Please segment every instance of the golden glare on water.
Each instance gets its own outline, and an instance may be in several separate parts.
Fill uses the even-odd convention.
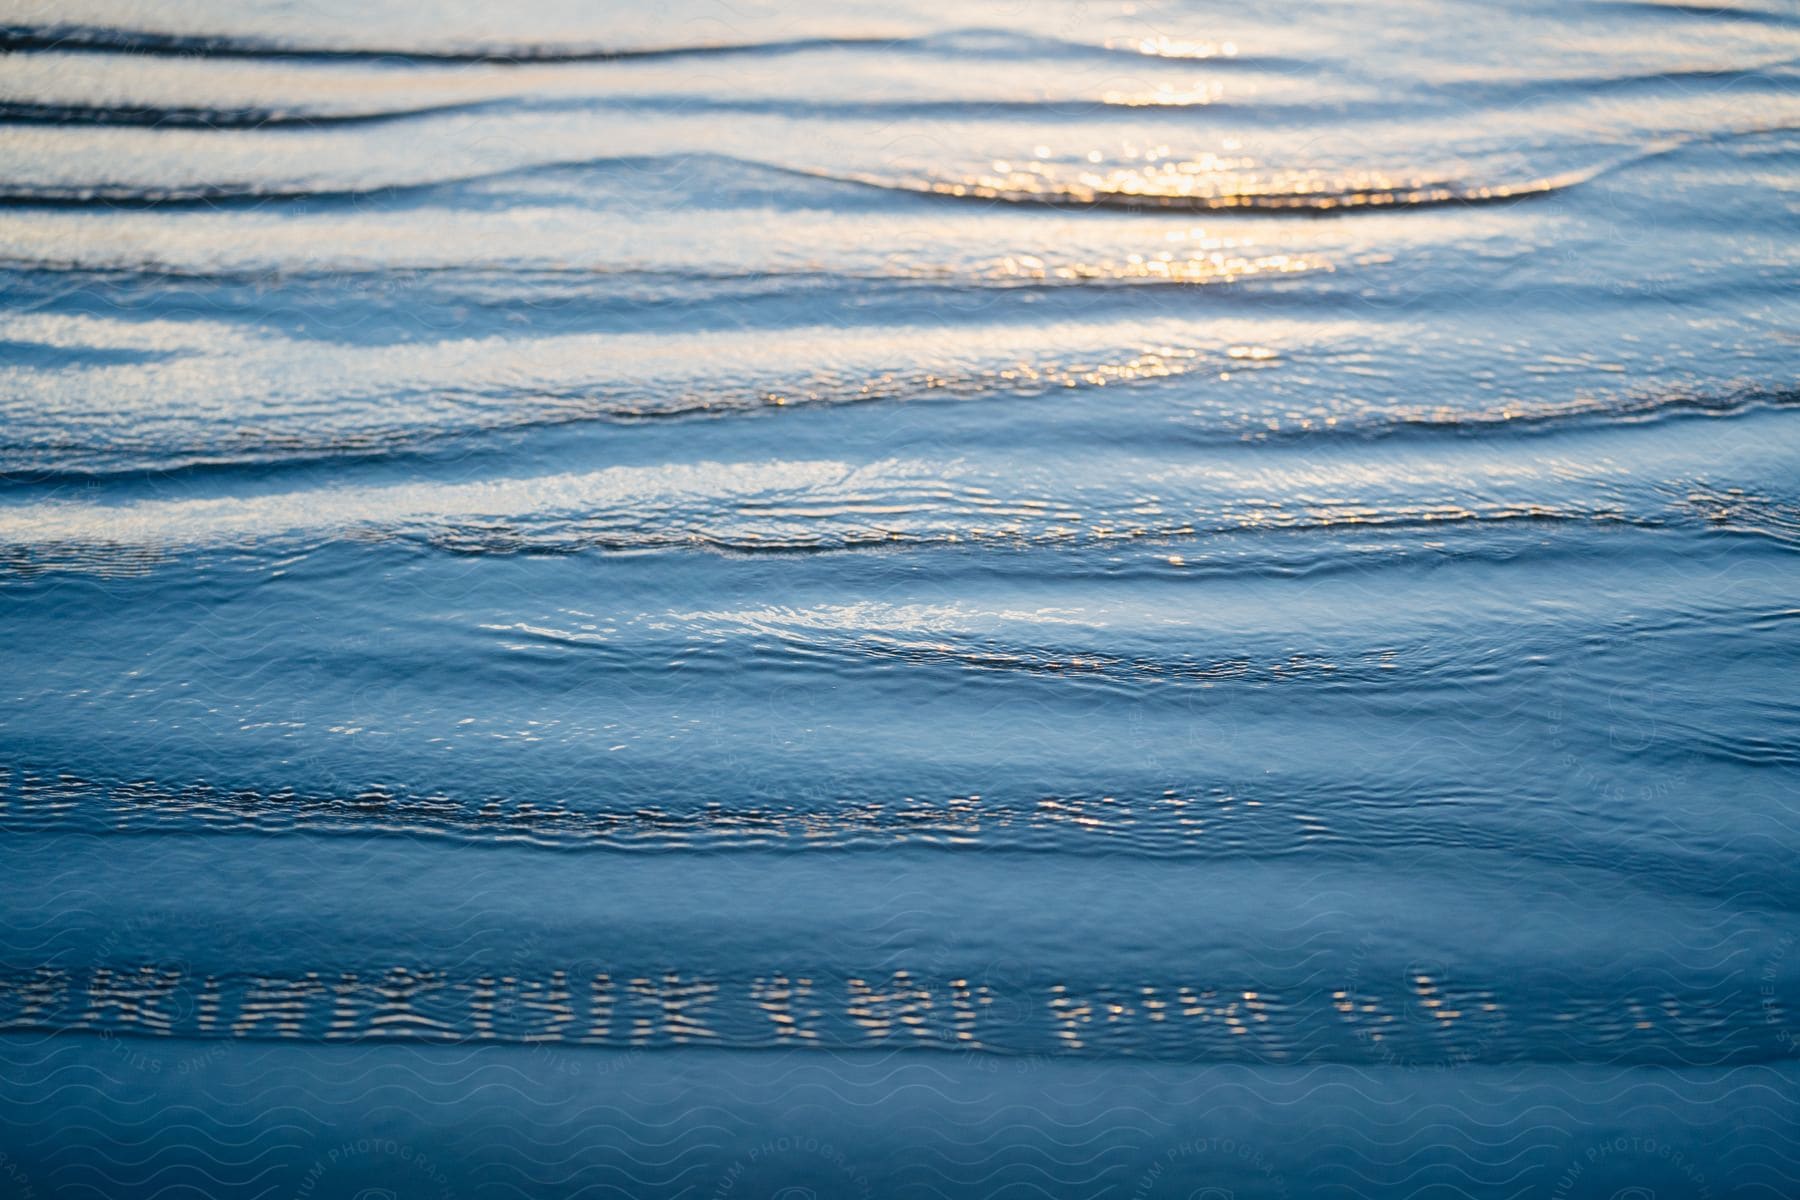
[[[1198,59],[1217,58],[1235,58],[1239,52],[1238,46],[1232,41],[1214,42],[1176,38],[1164,35],[1137,39],[1109,38],[1105,44],[1108,49],[1131,51],[1148,57]]]
[[[1402,176],[1379,170],[1322,171],[1293,169],[1260,169],[1254,159],[1205,154],[1189,159],[1159,161],[1100,169],[1105,157],[1095,151],[1086,157],[1092,166],[1072,169],[1057,162],[995,160],[990,170],[959,177],[892,177],[858,173],[836,177],[879,187],[961,199],[1123,209],[1228,210],[1314,212],[1368,208],[1412,208],[1454,203],[1469,204],[1510,199],[1551,192],[1593,179],[1616,164],[1610,161],[1557,174],[1489,184],[1467,184],[1444,176]]]
[[[1303,255],[1275,254],[1247,257],[1218,252],[1185,256],[1166,251],[1148,255],[1132,254],[1123,259],[1050,264],[1036,255],[1007,256],[993,264],[991,274],[1002,278],[1048,282],[1162,282],[1192,284],[1229,282],[1260,276],[1332,270],[1331,264],[1324,259]]]
[[[1162,85],[1147,92],[1139,91],[1107,90],[1100,95],[1103,104],[1116,107],[1184,107],[1214,104],[1222,98],[1224,91],[1223,85],[1216,82],[1197,81],[1189,86]]]

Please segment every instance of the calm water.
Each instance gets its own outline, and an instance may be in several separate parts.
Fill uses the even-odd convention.
[[[1800,1194],[1800,290],[1800,9],[1785,0],[1192,4],[964,3],[407,5],[3,0],[0,47],[0,1196],[393,1200],[463,1197],[1719,1198]]]

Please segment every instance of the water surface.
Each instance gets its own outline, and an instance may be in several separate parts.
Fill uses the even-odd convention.
[[[32,1197],[1045,1196],[1787,1197],[1800,1187],[1800,842],[1795,549],[1800,548],[1800,12],[1783,3],[1045,3],[583,6],[14,3],[0,4],[0,854],[0,1192]]]

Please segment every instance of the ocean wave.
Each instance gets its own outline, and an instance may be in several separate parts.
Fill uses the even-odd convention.
[[[479,848],[527,847],[553,852],[664,855],[867,853],[1023,854],[1112,860],[1249,862],[1299,859],[1340,865],[1451,851],[1567,872],[1620,873],[1674,892],[1787,907],[1797,903],[1793,888],[1780,869],[1777,849],[1747,838],[1723,842],[1698,857],[1652,830],[1626,835],[1563,810],[1561,800],[1440,785],[1430,789],[1339,779],[1315,779],[1022,796],[845,793],[834,800],[744,793],[731,802],[674,803],[656,791],[639,796],[616,784],[603,796],[535,800],[505,795],[467,796],[389,783],[338,792],[314,787],[259,788],[140,779],[109,780],[25,767],[0,767],[0,829],[15,834],[77,834],[90,837],[206,837],[303,835],[443,841]],[[1383,661],[1399,689],[1419,683],[1409,666]],[[1724,882],[1712,874],[1713,855],[1729,855],[1739,876]]]
[[[1078,526],[957,523],[949,527],[907,529],[849,508],[817,507],[794,529],[775,529],[724,519],[658,527],[618,519],[496,517],[488,520],[423,519],[388,525],[371,513],[341,527],[188,537],[166,535],[143,538],[96,528],[88,536],[57,536],[35,529],[0,528],[0,573],[25,578],[70,572],[105,578],[135,577],[182,563],[230,562],[245,570],[261,570],[338,540],[396,544],[467,557],[699,552],[748,557],[953,549],[971,552],[1062,552],[1074,557],[1095,556],[1118,567],[1141,563],[1172,575],[1313,573],[1331,567],[1361,569],[1416,553],[1435,559],[1467,551],[1515,558],[1552,530],[1661,529],[1674,523],[1667,515],[1635,515],[1610,506],[1577,510],[1538,503],[1471,509],[1458,505],[1377,511],[1359,503],[1335,515],[1314,511],[1302,517],[1258,508],[1195,520],[1084,530]]]
[[[20,831],[82,830],[93,833],[301,833],[438,837],[480,845],[529,845],[550,849],[663,852],[878,850],[904,846],[1184,858],[1207,858],[1343,852],[1354,843],[1345,828],[1375,834],[1385,825],[1401,844],[1429,842],[1428,830],[1405,817],[1405,803],[1373,795],[1280,797],[1219,787],[1154,795],[1064,795],[1012,801],[979,795],[883,799],[846,797],[836,806],[769,798],[683,808],[647,797],[589,805],[496,797],[465,799],[382,784],[341,796],[291,788],[264,791],[199,784],[170,786],[151,780],[112,782],[8,768],[18,787],[0,786],[0,827]]]
[[[79,125],[120,126],[155,128],[243,129],[370,124],[422,116],[441,115],[481,108],[498,102],[456,102],[364,111],[318,110],[273,107],[253,108],[180,107],[142,105],[92,105],[9,100],[0,102],[0,123],[64,126]]]
[[[0,468],[15,476],[45,470],[112,469],[153,460],[159,469],[275,460],[380,454],[439,440],[582,422],[640,423],[681,418],[889,402],[1019,397],[1173,380],[1213,358],[1182,345],[1117,344],[1115,328],[1056,323],[1022,328],[815,328],[786,330],[782,349],[754,330],[690,336],[568,335],[526,341],[502,336],[341,350],[334,374],[295,378],[290,363],[312,352],[303,342],[271,341],[224,323],[142,324],[51,317],[15,324],[15,337],[31,334],[65,360],[82,346],[111,352],[95,356],[97,374],[49,378],[41,371],[15,375],[20,398],[0,404],[11,420],[0,440]],[[84,403],[92,388],[119,385],[123,370],[142,372],[130,383],[131,411]],[[93,415],[80,421],[40,415],[45,388],[65,392],[60,411],[84,410]],[[110,366],[125,352],[153,347],[179,361]],[[1139,322],[1129,328],[1138,338],[1172,326]],[[261,371],[265,384],[245,394],[252,371]],[[222,434],[215,421],[229,413],[235,432]]]
[[[1623,165],[1667,151],[1664,147],[1557,174],[1488,184],[1422,176],[1397,178],[1383,173],[1258,175],[1241,172],[1182,173],[1123,169],[1108,175],[1019,173],[946,177],[889,175],[758,162],[750,165],[809,179],[954,200],[1129,211],[1220,212],[1305,215],[1498,203],[1547,195],[1577,187]],[[165,208],[307,200],[351,200],[418,192],[609,161],[587,159],[412,182],[331,186],[219,183],[150,186],[134,184],[39,185],[0,191],[0,205],[45,207]]]
[[[1792,1057],[1781,1027],[1766,1016],[1767,996],[1754,982],[1723,977],[1704,993],[1651,985],[1623,996],[1588,989],[1580,978],[1538,979],[1485,978],[1432,965],[1365,961],[1317,963],[1302,982],[1269,983],[1259,979],[1039,980],[979,965],[957,974],[889,961],[869,972],[773,962],[757,974],[725,974],[672,964],[665,950],[655,965],[581,962],[539,969],[505,961],[484,972],[478,964],[313,965],[276,973],[203,970],[178,962],[110,962],[79,968],[60,962],[0,974],[0,1031],[117,1037],[348,1042],[508,1043],[576,1047],[946,1051],[1005,1056],[1046,1055],[1179,1062],[1411,1065],[1542,1062],[1685,1066],[1776,1061]]]
[[[1525,435],[1557,433],[1593,427],[1644,425],[1685,418],[1729,418],[1800,406],[1800,390],[1753,387],[1723,393],[1630,391],[1619,394],[1563,400],[1518,399],[1491,406],[1373,406],[1360,412],[1312,416],[1292,415],[1270,419],[1260,428],[1198,432],[1193,439],[1206,443],[1220,434],[1231,440],[1261,442],[1349,439],[1375,440],[1412,435],[1491,437],[1498,433]]]
[[[96,25],[16,25],[0,27],[0,51],[81,51],[202,58],[290,59],[323,61],[390,60],[463,64],[496,63],[606,62],[638,59],[739,54],[779,54],[811,49],[863,46],[891,47],[909,40],[883,37],[818,37],[739,42],[728,41],[657,46],[613,46],[547,43],[483,44],[440,46],[389,47],[293,43],[244,35],[183,33]]]
[[[1678,143],[1667,143],[1587,167],[1541,176],[1487,184],[1426,176],[1399,177],[1379,172],[1336,174],[1255,175],[1231,172],[1188,172],[1176,163],[1163,170],[1128,168],[1074,175],[1038,169],[950,178],[881,176],[867,173],[797,172],[802,174],[883,189],[965,201],[1133,211],[1212,212],[1313,215],[1368,210],[1416,209],[1508,202],[1544,196],[1578,187],[1614,170],[1667,152]]]
[[[11,439],[0,439],[0,484],[35,486],[357,462],[465,454],[482,439],[498,434],[593,425],[630,427],[651,423],[748,418],[812,407],[1026,400],[1081,391],[1171,385],[1193,375],[1256,368],[1250,348],[1230,347],[1225,355],[1164,346],[1096,355],[1085,362],[1020,361],[985,372],[933,367],[913,376],[891,372],[754,386],[735,392],[704,387],[643,388],[629,396],[585,395],[578,387],[559,397],[527,391],[443,398],[429,410],[409,409],[399,424],[313,422],[297,398],[290,414],[271,403],[255,413],[257,427],[234,439],[211,436],[197,419],[193,442],[179,438],[180,414],[165,414],[161,441],[133,440],[108,427],[93,427],[85,438],[66,425],[57,437],[31,437],[23,417]],[[1119,442],[1227,447],[1263,444],[1341,446],[1409,439],[1544,438],[1686,420],[1727,421],[1800,408],[1800,392],[1751,387],[1734,392],[1620,390],[1568,399],[1524,397],[1493,404],[1321,406],[1312,410],[1238,411],[1227,406],[1196,408],[1180,426],[1118,431]],[[45,348],[20,347],[50,365],[108,368],[178,363],[180,353],[123,347]],[[1718,497],[1713,524],[1736,529],[1756,510],[1749,502]],[[417,389],[396,386],[391,399],[404,406]],[[1759,524],[1777,532],[1783,521],[1773,508]]]
[[[544,98],[505,96],[413,104],[366,110],[301,106],[226,108],[39,103],[26,100],[0,101],[0,123],[213,129],[314,128],[394,122],[416,118],[508,110],[567,111],[621,114],[642,111],[770,115],[824,120],[835,117],[946,120],[1003,117],[1034,119],[1115,117],[1126,122],[1145,109],[1184,109],[1199,103],[1179,96],[1124,92],[1053,99],[968,98],[914,99],[807,98],[621,95]],[[1239,122],[1290,122],[1341,110],[1341,106],[1261,102],[1253,107],[1209,99],[1203,104],[1209,111]]]
[[[1116,552],[1142,546],[1198,571],[1210,563],[1209,543],[1223,552],[1242,539],[1293,539],[1320,535],[1389,540],[1400,534],[1497,533],[1504,528],[1715,527],[1683,503],[1613,477],[1602,462],[1577,475],[1566,461],[1505,463],[1453,482],[1438,463],[1377,495],[1333,497],[1329,472],[1303,472],[1286,479],[1264,471],[1164,467],[1149,499],[1130,489],[1010,485],[984,472],[915,460],[850,461],[819,459],[726,463],[707,461],[489,481],[314,488],[291,494],[99,504],[50,499],[9,506],[0,522],[0,563],[13,570],[139,571],[168,554],[278,552],[340,540],[406,543],[466,556],[699,550],[740,554],[780,554],[939,547]],[[1361,481],[1364,473],[1350,466],[1340,478]]]
[[[670,129],[693,137],[687,149],[633,134],[617,140],[618,153],[568,154],[571,142],[595,140],[577,121],[538,117],[567,128],[565,136],[536,143],[536,158],[476,168],[476,155],[446,169],[441,159],[407,165],[371,159],[352,172],[318,175],[315,162],[293,161],[282,175],[233,179],[233,172],[255,177],[293,152],[280,130],[269,133],[268,159],[243,158],[254,131],[233,133],[209,179],[198,174],[178,182],[92,178],[66,183],[60,168],[48,179],[0,188],[0,206],[107,209],[254,206],[280,201],[335,203],[478,193],[507,184],[536,199],[533,188],[571,171],[612,168],[642,172],[638,183],[680,182],[689,164],[904,196],[1054,208],[1297,215],[1399,211],[1508,202],[1556,194],[1675,155],[1789,134],[1795,127],[1775,121],[1657,134],[1623,131],[1617,139],[1523,153],[1474,148],[1438,166],[1421,166],[1396,147],[1392,167],[1311,162],[1299,145],[1276,157],[1213,153],[1173,154],[1165,148],[1125,145],[1115,153],[997,158],[970,147],[959,156],[939,143],[930,156],[887,157],[882,166],[870,170],[854,123],[788,155],[745,157],[703,112]],[[210,158],[211,131],[171,129],[168,137],[191,140],[196,164]],[[745,136],[780,135],[777,117],[745,114]],[[319,132],[322,151],[343,138]]]
[[[975,57],[1080,57],[1104,60],[1136,57],[1205,60],[1209,69],[1264,68],[1292,71],[1317,68],[1312,61],[1243,50],[1229,43],[1109,37],[1091,42],[1003,28],[960,28],[902,35],[810,36],[757,40],[631,45],[605,45],[557,42],[372,45],[307,43],[239,34],[184,33],[101,25],[53,24],[0,26],[0,51],[69,51],[192,58],[405,62],[455,64],[548,64],[732,56],[779,56],[819,50],[867,50],[893,54],[911,51]]]
[[[1800,18],[1792,13],[1745,4],[1695,2],[1691,0],[1589,0],[1587,7],[1597,12],[1611,12],[1637,17],[1651,17],[1711,21],[1737,22],[1788,28],[1800,27]]]
[[[706,94],[656,91],[616,84],[584,90],[544,79],[535,93],[530,84],[447,86],[441,81],[411,103],[391,100],[391,87],[372,86],[358,99],[355,84],[345,80],[328,100],[246,100],[240,104],[184,105],[147,99],[137,103],[39,100],[23,94],[0,102],[0,123],[206,129],[325,128],[471,113],[568,111],[619,114],[633,112],[761,114],[803,119],[861,118],[967,120],[1008,117],[1030,120],[1139,120],[1146,111],[1195,109],[1234,126],[1282,126],[1321,121],[1361,123],[1432,116],[1447,105],[1545,103],[1625,91],[1761,84],[1788,86],[1793,59],[1781,59],[1752,68],[1699,68],[1683,71],[1412,85],[1380,96],[1322,94],[1314,98],[1230,98],[1211,88],[1166,83],[1030,96],[997,94],[858,96],[840,94],[732,95],[728,89]]]
[[[1484,181],[1390,171],[1253,170],[1224,163],[1213,169],[1182,161],[1106,168],[1035,162],[1007,164],[1005,173],[934,175],[884,174],[709,155],[705,156],[791,177],[951,200],[1088,209],[1314,215],[1500,203],[1559,193],[1691,145],[1783,131],[1760,128],[1664,140],[1614,154],[1587,165],[1546,175]],[[422,192],[641,159],[583,158],[464,173],[426,180],[357,184],[202,183],[161,186],[100,182],[77,185],[43,184],[0,190],[0,206],[151,208],[248,204],[298,200],[345,201]]]

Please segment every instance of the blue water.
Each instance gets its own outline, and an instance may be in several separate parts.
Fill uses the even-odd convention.
[[[0,1197],[388,1200],[459,1197],[1563,1198],[1794,1197],[1800,1174],[1800,9],[1781,0],[1718,2],[1006,3],[398,5],[8,0],[0,20]]]

